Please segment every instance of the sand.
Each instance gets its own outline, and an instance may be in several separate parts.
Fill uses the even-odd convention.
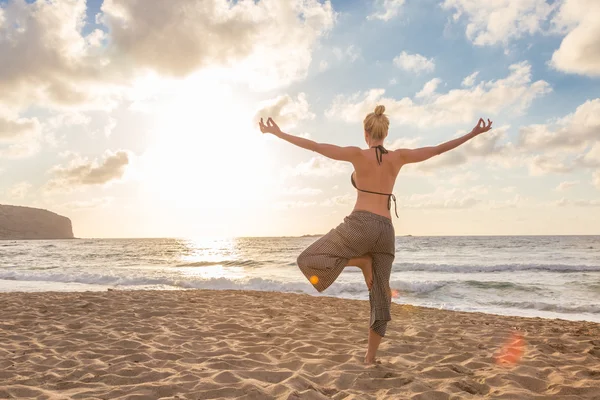
[[[395,304],[392,311],[393,319],[379,352],[379,364],[368,366],[363,364],[367,335],[368,303],[334,298],[265,292],[195,291],[117,291],[74,293],[0,293],[0,398],[77,399],[386,399],[600,399],[600,324],[535,318],[510,317],[424,308]]]

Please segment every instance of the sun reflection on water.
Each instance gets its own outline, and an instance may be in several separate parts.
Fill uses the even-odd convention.
[[[233,238],[195,238],[183,240],[184,248],[179,258],[178,270],[182,275],[190,277],[196,277],[204,279],[216,279],[220,278],[237,279],[245,278],[246,274],[243,267],[239,266],[239,257],[237,239]]]

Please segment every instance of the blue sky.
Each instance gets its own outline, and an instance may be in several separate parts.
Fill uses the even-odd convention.
[[[350,212],[356,195],[349,183],[350,166],[326,160],[271,137],[263,137],[255,127],[256,117],[269,112],[289,132],[322,142],[363,146],[361,120],[378,103],[384,104],[392,122],[387,147],[415,147],[440,143],[470,130],[479,116],[493,118],[495,129],[452,153],[402,171],[395,188],[402,209],[394,223],[398,234],[439,235],[502,234],[597,234],[600,223],[600,64],[599,5],[592,0],[509,0],[482,5],[471,0],[295,1],[224,2],[147,1],[140,5],[119,0],[49,2],[0,1],[0,49],[4,55],[0,66],[0,203],[47,208],[72,218],[78,237],[110,237],[295,235],[326,232]]]

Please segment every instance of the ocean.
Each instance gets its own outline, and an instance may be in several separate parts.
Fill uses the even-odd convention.
[[[0,291],[80,291],[116,289],[137,290],[231,289],[288,292],[367,300],[368,294],[360,269],[348,267],[333,285],[321,294],[317,293],[296,267],[296,255],[319,237],[304,237],[209,239],[91,239],[40,241],[0,241]],[[396,237],[396,256],[389,285],[399,293],[393,302],[453,310],[600,322],[600,236],[408,237]]]

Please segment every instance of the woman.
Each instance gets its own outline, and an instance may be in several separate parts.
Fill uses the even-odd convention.
[[[367,351],[365,357],[365,363],[375,363],[376,352],[390,320],[391,294],[389,283],[392,265],[395,255],[395,234],[391,219],[391,202],[396,209],[396,197],[391,193],[401,167],[406,164],[421,162],[446,152],[491,129],[492,122],[488,119],[488,125],[482,118],[471,132],[459,138],[434,146],[412,149],[385,150],[383,143],[388,134],[389,120],[384,113],[386,107],[379,105],[364,120],[364,137],[368,150],[352,146],[344,147],[316,142],[284,133],[269,116],[265,126],[262,117],[259,125],[262,132],[272,134],[302,148],[316,152],[328,158],[352,163],[355,171],[351,176],[351,182],[358,191],[357,200],[353,211],[342,223],[304,250],[296,260],[300,269],[318,291],[322,292],[333,283],[346,266],[355,266],[361,269],[368,287],[371,312]]]

